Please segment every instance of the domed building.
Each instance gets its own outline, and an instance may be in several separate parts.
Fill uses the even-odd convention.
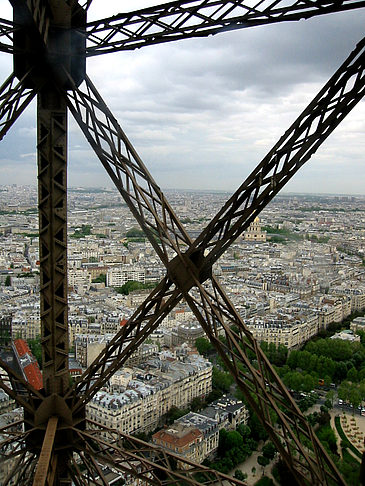
[[[261,228],[260,221],[259,217],[256,217],[255,219],[250,225],[246,232],[244,232],[243,238],[245,241],[260,242],[266,242],[266,231],[262,231]]]

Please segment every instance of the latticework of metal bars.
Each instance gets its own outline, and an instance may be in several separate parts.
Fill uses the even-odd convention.
[[[0,135],[4,136],[33,98],[38,95],[38,156],[42,341],[45,388],[38,392],[1,361],[4,376],[0,377],[0,387],[24,408],[24,421],[2,429],[1,451],[5,459],[12,461],[12,468],[4,484],[17,477],[19,484],[108,484],[105,467],[156,485],[187,484],[243,484],[217,472],[192,463],[158,448],[85,420],[85,406],[182,299],[186,301],[231,373],[299,484],[344,484],[343,479],[284,385],[235,309],[212,271],[212,266],[316,150],[364,95],[365,40],[361,41],[339,69],[196,239],[191,239],[162,192],[84,70],[85,57],[193,37],[202,37],[228,30],[301,19],[338,11],[365,7],[365,2],[358,0],[332,1],[260,2],[221,0],[192,0],[176,1],[90,23],[86,23],[86,11],[92,2],[44,0],[13,2],[15,23],[0,18],[0,50],[15,55],[15,69],[0,89]],[[71,112],[99,159],[166,267],[166,275],[76,384],[69,386],[67,379],[68,330],[67,325],[67,279],[66,262],[67,242],[66,199],[67,109]],[[218,337],[222,330],[225,337],[224,343]],[[248,357],[255,356],[255,366]]]

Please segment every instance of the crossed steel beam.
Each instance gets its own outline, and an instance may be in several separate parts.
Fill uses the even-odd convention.
[[[38,95],[41,286],[42,334],[46,383],[44,391],[37,392],[2,361],[0,365],[10,378],[0,378],[0,387],[24,407],[24,435],[8,436],[0,444],[0,450],[8,450],[13,441],[16,445],[14,470],[30,485],[34,474],[38,484],[88,484],[98,477],[103,484],[108,484],[100,463],[143,479],[152,484],[197,484],[197,474],[204,474],[213,484],[229,480],[224,476],[190,463],[189,474],[175,469],[177,458],[152,446],[109,430],[100,432],[101,426],[85,421],[85,406],[118,369],[182,299],[186,301],[245,395],[247,401],[259,417],[299,484],[345,484],[340,474],[259,346],[245,325],[211,270],[216,261],[317,149],[364,95],[365,40],[363,39],[329,81],[212,220],[195,241],[191,239],[156,183],[87,75],[75,79],[72,74],[73,64],[68,57],[60,68],[44,57],[46,75],[36,61],[29,67],[17,42],[5,52],[21,53],[21,75],[13,73],[0,89],[0,137],[6,133],[34,97]],[[81,381],[70,387],[67,383],[67,279],[65,262],[66,254],[66,106],[70,110],[90,144],[167,269],[167,274],[125,325],[83,375]],[[55,54],[53,31],[68,22],[70,32],[76,16],[89,45],[79,52],[79,58],[195,36],[204,36],[227,30],[287,20],[297,20],[336,11],[364,7],[363,1],[323,2],[300,1],[291,3],[262,1],[252,8],[241,1],[190,0],[174,2],[83,25],[79,15],[89,7],[91,2],[64,1],[64,12],[52,1],[23,0],[20,7],[28,19],[26,27],[0,20],[0,38],[11,39],[12,32],[22,32],[28,41],[29,56],[33,60],[35,46]],[[257,362],[254,367],[248,356],[253,353]],[[222,329],[226,338],[224,343],[218,338]],[[231,484],[242,484],[231,478]]]

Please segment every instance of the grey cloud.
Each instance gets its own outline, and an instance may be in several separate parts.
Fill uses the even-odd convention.
[[[224,33],[205,39],[194,39],[146,48],[137,51],[106,55],[88,60],[88,71],[106,101],[160,185],[164,187],[235,189],[260,160],[338,66],[361,37],[365,18],[365,12],[357,11],[313,19],[304,22],[275,25]],[[290,184],[298,190],[318,190],[319,180],[328,187],[341,188],[341,168],[345,162],[347,170],[356,169],[364,151],[363,120],[364,108],[359,107],[358,114],[350,115],[351,122],[335,133],[300,175]],[[74,122],[70,121],[70,182],[96,186],[109,180]],[[33,152],[35,141],[32,136],[34,120],[34,108],[23,115],[0,148],[0,159],[10,159],[20,168],[20,155]],[[96,18],[103,15],[96,0],[92,3]],[[8,72],[9,63],[2,64],[0,55],[0,72]],[[117,12],[121,2],[116,1],[111,3]],[[135,8],[158,2],[140,2]],[[330,158],[334,158],[339,162],[329,167]],[[343,148],[350,139],[352,147]],[[315,177],[317,186],[311,183],[311,177]]]

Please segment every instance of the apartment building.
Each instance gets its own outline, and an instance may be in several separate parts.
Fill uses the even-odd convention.
[[[355,333],[357,332],[355,331],[365,331],[365,317],[357,317],[352,321],[350,325],[350,329]]]
[[[75,350],[75,354],[76,360],[80,363],[82,367],[88,367],[100,353],[104,348],[112,339],[114,336],[114,334],[107,334],[103,335],[95,334],[77,334],[74,340]]]
[[[258,318],[253,317],[244,321],[248,328],[259,342],[263,341],[277,345],[282,344],[291,349],[296,348],[300,346],[318,333],[319,329],[319,322],[318,315],[314,314],[301,318],[290,315],[278,317],[267,316]]]
[[[236,430],[237,427],[242,424],[247,425],[249,416],[248,410],[241,400],[239,400],[231,396],[224,396],[210,404],[210,405],[200,412],[203,415],[214,419],[218,422],[219,431],[223,428],[227,430]]]
[[[4,314],[0,315],[0,345],[3,346],[7,346],[9,345],[11,341],[12,331],[12,316],[9,312],[9,314]]]
[[[35,339],[39,337],[41,333],[41,327],[40,314],[38,310],[34,309],[33,311],[31,310],[24,312],[19,312],[13,317],[12,324],[12,336],[27,340],[30,339]]]
[[[91,419],[125,433],[134,433],[139,431],[152,430],[157,427],[163,416],[173,407],[183,408],[195,398],[207,395],[212,389],[212,365],[199,355],[187,356],[184,361],[177,360],[173,361],[167,360],[149,360],[145,365],[145,369],[139,368],[129,368],[127,374],[122,374],[111,380],[113,392],[99,392],[87,406],[87,416]],[[122,384],[118,390],[118,382]]]
[[[126,265],[118,267],[109,268],[106,275],[106,283],[108,287],[118,287],[123,285],[129,281],[136,281],[140,282],[145,283],[145,271],[143,268],[131,265]]]
[[[201,463],[205,459],[213,456],[217,450],[218,446],[219,438],[219,430],[218,423],[216,420],[198,413],[190,412],[189,413],[180,418],[176,420],[176,423],[180,424],[186,427],[194,427],[200,431],[203,439],[200,443],[200,460],[197,462]]]
[[[358,281],[349,282],[345,285],[335,287],[330,291],[335,295],[345,295],[351,297],[351,312],[364,310],[365,306],[365,286]]]
[[[184,458],[184,459],[192,461],[196,463],[200,463],[204,460],[203,453],[203,448],[204,438],[202,432],[194,426],[187,426],[184,424],[175,422],[170,427],[161,430],[152,435],[152,443]],[[180,469],[188,466],[178,460],[177,467]]]

